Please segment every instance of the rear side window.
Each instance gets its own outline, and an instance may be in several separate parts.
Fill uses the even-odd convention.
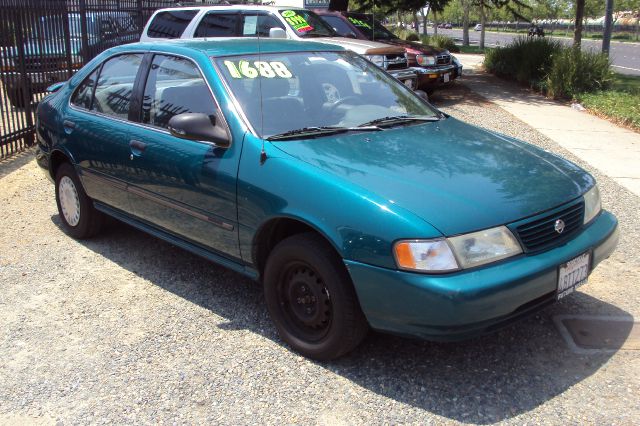
[[[204,113],[208,115],[214,114],[217,108],[209,89],[195,64],[187,59],[162,55],[155,55],[149,73],[145,87],[142,110],[142,122],[167,129],[169,120],[176,115],[184,113]]]
[[[151,22],[147,31],[147,36],[153,38],[163,38],[167,39],[180,38],[186,28],[193,18],[197,13],[197,10],[177,10],[173,11],[167,11],[156,14]]]
[[[241,15],[234,13],[209,13],[205,15],[195,31],[195,37],[233,37],[237,36],[237,24]]]
[[[91,109],[91,101],[93,94],[93,90],[95,86],[99,68],[98,68],[90,74],[78,87],[73,95],[71,99],[71,103],[76,106],[82,108],[87,109]]]
[[[278,28],[285,29],[284,25],[276,18],[268,14],[261,14],[257,15],[243,15],[242,32],[241,36],[248,37],[253,37],[257,36],[264,37],[269,37],[269,30],[272,28]]]
[[[114,57],[105,62],[100,73],[96,87],[93,101],[91,106],[91,110],[124,119],[128,119],[131,97],[137,73],[142,60],[143,54],[126,54]]]

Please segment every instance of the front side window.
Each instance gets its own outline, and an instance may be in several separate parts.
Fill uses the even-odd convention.
[[[209,13],[203,17],[202,21],[199,24],[195,32],[195,37],[232,37],[237,36],[237,25],[240,15],[236,13],[219,13]]]
[[[280,10],[279,12],[291,29],[299,36],[304,38],[321,37],[330,37],[337,36],[336,32],[317,15],[313,12],[301,9],[293,9],[291,10]]]
[[[437,117],[439,113],[430,107],[403,85],[360,56],[350,52],[301,52],[223,57],[215,59],[217,65],[242,110],[256,132],[262,138],[308,127],[347,127],[358,126],[383,117],[404,116]]]
[[[93,94],[93,90],[95,86],[99,69],[99,68],[92,72],[89,76],[85,78],[75,91],[71,99],[71,103],[76,106],[82,108],[87,109],[91,109],[91,102]]]
[[[153,38],[162,38],[169,39],[180,38],[186,28],[193,18],[197,13],[197,10],[176,10],[170,11],[161,12],[155,15],[147,31],[147,36]]]
[[[92,104],[91,110],[124,119],[128,118],[130,103],[136,76],[142,60],[143,54],[124,54],[112,58],[106,61],[103,66],[98,79]]]
[[[184,113],[204,113],[212,116],[216,111],[216,105],[207,85],[196,65],[187,59],[162,55],[155,55],[149,73],[145,86],[142,110],[142,122],[161,128],[167,128],[169,120],[176,115]]]

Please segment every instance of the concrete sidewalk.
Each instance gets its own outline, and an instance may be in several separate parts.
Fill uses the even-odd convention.
[[[460,82],[513,115],[604,173],[640,197],[640,134],[614,124],[584,111],[575,110],[569,106],[530,92],[514,83],[499,79],[480,70],[483,55],[461,55],[456,55],[464,67],[464,74]]]

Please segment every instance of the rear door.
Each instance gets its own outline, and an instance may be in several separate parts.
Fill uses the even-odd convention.
[[[63,122],[66,137],[75,161],[80,167],[79,172],[85,188],[90,197],[125,211],[130,207],[126,186],[130,171],[130,158],[129,135],[137,125],[130,122],[129,118],[131,102],[137,75],[140,70],[143,57],[142,52],[114,55],[97,68],[81,83],[72,96],[71,103]]]

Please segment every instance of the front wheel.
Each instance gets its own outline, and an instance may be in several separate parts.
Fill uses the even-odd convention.
[[[362,341],[368,330],[368,325],[359,305],[352,283],[344,265],[331,246],[316,234],[306,233],[292,236],[279,243],[269,256],[264,274],[265,296],[268,309],[282,339],[295,350],[310,358],[321,360],[334,359],[352,350]]]
[[[72,165],[68,163],[63,163],[57,171],[56,175],[55,186],[56,200],[60,217],[62,221],[65,231],[74,238],[81,239],[88,238],[98,233],[103,223],[103,215],[94,208],[92,201],[86,194]]]

